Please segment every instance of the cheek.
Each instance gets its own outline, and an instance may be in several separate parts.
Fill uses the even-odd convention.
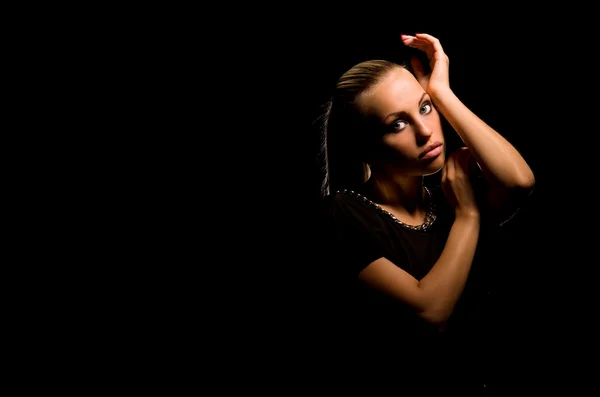
[[[443,165],[444,163],[445,165],[446,159],[446,155],[445,151],[443,151],[437,160]]]
[[[411,153],[406,146],[399,145],[386,145],[380,153],[382,158],[386,161],[395,163],[402,162],[414,157],[414,153],[411,157]]]
[[[434,112],[429,115],[430,117],[427,118],[426,121],[427,124],[430,129],[437,132],[437,131],[441,132],[442,130],[442,125],[441,120],[438,113],[434,111]]]
[[[383,163],[393,163],[397,164],[404,161],[409,158],[414,157],[410,155],[410,151],[407,146],[402,144],[396,140],[392,139],[386,139],[378,145],[376,150],[373,153],[374,157]]]
[[[407,138],[407,134],[401,135],[397,135],[388,137],[383,140],[383,145],[387,151],[391,151],[396,153],[405,154],[410,153],[411,149],[415,150],[410,143]]]

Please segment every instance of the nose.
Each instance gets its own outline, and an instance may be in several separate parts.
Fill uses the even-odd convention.
[[[428,141],[430,136],[432,135],[433,131],[430,127],[425,121],[424,119],[420,118],[414,122],[415,132],[416,138],[419,143],[423,143]]]

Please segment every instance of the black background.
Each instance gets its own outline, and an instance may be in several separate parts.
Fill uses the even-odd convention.
[[[324,31],[299,44],[299,59],[292,70],[302,76],[295,80],[292,92],[304,100],[281,109],[290,119],[283,121],[282,133],[294,135],[285,139],[303,150],[282,148],[283,164],[298,161],[293,166],[314,170],[305,182],[302,178],[287,178],[285,172],[279,173],[290,186],[286,197],[305,197],[307,207],[311,209],[317,198],[321,173],[318,166],[314,164],[318,145],[318,131],[314,123],[335,79],[356,62],[372,58],[401,59],[406,52],[399,41],[399,33],[426,32],[438,37],[450,59],[451,87],[466,105],[514,144],[531,165],[539,183],[528,207],[523,209],[518,220],[500,242],[501,249],[490,256],[496,260],[488,264],[493,270],[495,285],[481,333],[473,335],[483,352],[478,357],[477,367],[481,372],[475,373],[473,363],[468,363],[465,377],[479,377],[490,394],[492,387],[497,392],[509,390],[519,384],[525,389],[535,390],[544,381],[531,372],[532,362],[544,369],[548,353],[544,339],[551,318],[563,322],[562,308],[554,305],[554,290],[545,284],[551,256],[544,253],[550,242],[547,232],[554,225],[545,219],[550,190],[548,182],[550,167],[546,167],[542,142],[547,140],[547,133],[559,124],[552,109],[556,104],[545,94],[547,81],[533,74],[535,60],[528,54],[528,49],[515,45],[514,41],[492,28],[478,29],[474,35],[465,29],[449,29],[436,25],[385,31]],[[301,316],[302,321],[292,323],[310,330],[326,327],[327,310],[319,313],[325,294],[321,294],[319,279],[323,274],[319,260],[323,247],[315,247],[309,235],[319,231],[307,221],[313,219],[305,209],[299,211],[285,207],[277,210],[284,220],[277,230],[299,229],[293,235],[291,260],[281,262],[279,266],[296,266],[290,274],[298,284],[289,298],[291,316]],[[539,51],[550,51],[556,48],[552,38],[537,46]],[[474,359],[464,352],[464,358],[457,357],[457,361]],[[284,281],[285,291],[289,293],[289,282]],[[286,328],[292,335],[299,329]],[[285,258],[291,255],[282,253],[278,258]],[[314,331],[302,335],[319,335]]]
[[[275,321],[281,331],[272,335],[276,346],[306,347],[300,340],[317,339],[329,311],[322,310],[319,286],[321,248],[311,237],[318,232],[311,210],[318,194],[320,172],[314,162],[318,138],[314,123],[332,85],[342,72],[358,61],[371,58],[395,58],[402,49],[399,43],[399,33],[427,32],[439,38],[450,58],[451,86],[463,102],[515,145],[534,169],[537,181],[535,195],[496,256],[495,270],[497,287],[491,300],[486,325],[479,336],[483,352],[477,365],[484,374],[465,374],[484,378],[499,391],[515,390],[554,390],[570,383],[577,375],[567,362],[580,340],[576,300],[568,291],[576,290],[577,270],[585,264],[576,260],[571,249],[578,217],[562,217],[557,209],[570,202],[573,187],[567,176],[571,165],[565,159],[571,149],[565,148],[562,139],[571,134],[578,120],[577,96],[573,95],[572,69],[564,68],[569,63],[568,52],[554,31],[536,28],[528,22],[511,20],[501,26],[489,22],[449,27],[434,24],[400,27],[383,31],[368,28],[312,31],[298,36],[286,44],[285,57],[278,58],[280,49],[276,45],[272,52],[281,62],[271,77],[281,83],[281,90],[273,101],[278,117],[271,118],[271,111],[263,112],[266,120],[274,123],[274,134],[269,136],[270,177],[277,181],[273,187],[281,199],[264,211],[274,212],[273,236],[266,246],[266,256],[275,270],[265,278],[270,291],[265,300],[268,320],[290,317],[290,323]]]
[[[504,248],[493,263],[496,286],[479,343],[486,352],[480,361],[487,380],[498,390],[543,391],[575,387],[587,382],[572,358],[589,350],[589,289],[582,287],[591,261],[583,254],[591,236],[582,230],[590,220],[586,184],[593,158],[579,153],[591,144],[589,117],[594,110],[584,98],[588,78],[584,39],[563,26],[570,17],[558,9],[549,14],[503,12],[478,10],[475,18],[460,11],[415,20],[396,10],[374,12],[371,24],[359,24],[357,11],[343,23],[317,12],[287,13],[275,23],[252,20],[251,25],[214,31],[178,26],[161,45],[165,53],[160,102],[165,114],[148,113],[156,151],[150,155],[149,201],[153,206],[153,217],[145,220],[143,234],[151,237],[140,244],[152,285],[143,287],[150,323],[162,330],[165,353],[179,359],[188,354],[208,357],[217,380],[233,373],[254,387],[285,388],[315,381],[305,369],[319,366],[329,307],[323,307],[327,294],[321,275],[323,263],[318,202],[320,170],[317,161],[319,137],[315,123],[336,79],[356,62],[372,58],[398,59],[403,53],[399,33],[425,32],[438,37],[450,59],[450,86],[464,103],[517,147],[533,169],[538,184],[530,202],[505,238]]]
[[[346,375],[329,349],[344,333],[332,335],[332,316],[318,209],[319,169],[316,159],[319,137],[314,122],[336,79],[353,64],[369,58],[399,58],[403,51],[398,34],[424,32],[438,37],[450,59],[451,86],[465,104],[507,138],[522,152],[536,173],[536,191],[490,265],[495,285],[480,333],[473,335],[482,351],[474,363],[457,345],[447,364],[466,371],[460,375],[504,394],[585,390],[595,378],[596,340],[596,248],[597,90],[595,12],[573,3],[524,9],[524,5],[503,2],[465,6],[424,3],[319,5],[286,3],[275,6],[222,4],[227,10],[213,9],[214,4],[128,6],[64,13],[63,20],[42,16],[47,25],[32,29],[18,22],[11,34],[32,36],[32,44],[16,44],[25,56],[13,59],[25,65],[22,95],[41,105],[41,112],[25,108],[23,119],[39,121],[43,155],[35,159],[34,174],[47,176],[44,186],[28,175],[20,179],[33,189],[22,213],[48,222],[20,222],[45,242],[26,241],[22,253],[39,252],[42,257],[22,268],[33,274],[30,265],[40,265],[32,309],[45,311],[40,318],[29,307],[20,314],[36,321],[23,347],[52,349],[45,362],[25,353],[23,359],[45,371],[57,369],[68,382],[93,378],[85,387],[111,385],[111,379],[128,380],[131,388],[177,388],[285,395],[305,389],[316,395],[321,381],[335,375],[335,386],[352,387],[357,379]],[[72,367],[54,365],[66,357]],[[412,363],[411,356],[394,358]],[[17,299],[30,294],[23,288]]]

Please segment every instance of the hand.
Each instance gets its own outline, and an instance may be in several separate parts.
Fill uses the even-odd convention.
[[[416,77],[419,82],[428,94],[433,97],[442,90],[449,89],[449,58],[445,53],[438,39],[428,34],[423,34],[417,33],[416,36],[404,35],[400,35],[404,45],[418,49],[424,52],[429,60],[430,69],[430,73],[426,74],[420,60],[415,56],[411,57],[410,62]]]
[[[472,165],[475,161],[474,157],[466,147],[461,147],[449,156],[442,170],[442,188],[450,204],[454,209],[457,217],[464,215],[468,216],[479,215],[479,209],[475,197],[471,181],[471,176],[469,172],[474,169]]]

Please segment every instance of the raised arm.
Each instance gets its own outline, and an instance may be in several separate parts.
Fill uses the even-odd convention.
[[[429,59],[431,72],[427,75],[416,57],[411,60],[415,75],[431,97],[437,109],[446,119],[455,130],[471,152],[489,183],[490,189],[489,199],[491,204],[496,207],[528,194],[535,184],[534,174],[525,160],[513,145],[476,115],[454,94],[449,85],[448,72],[449,60],[437,38],[427,34],[418,34],[414,36],[402,36],[403,44],[423,50]]]

